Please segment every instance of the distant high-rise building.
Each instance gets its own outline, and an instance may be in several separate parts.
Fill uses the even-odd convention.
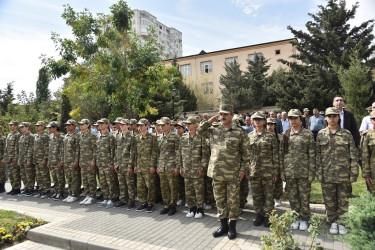
[[[153,27],[157,36],[157,40],[164,48],[164,59],[170,59],[174,57],[182,57],[182,33],[178,30],[172,27],[167,26],[158,21],[156,17],[146,11],[135,9],[133,9],[134,14],[132,18],[132,28],[140,38],[141,43],[144,43],[146,38],[149,36],[149,27]]]

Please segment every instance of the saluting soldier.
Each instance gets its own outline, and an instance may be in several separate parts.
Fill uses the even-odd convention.
[[[2,127],[0,125],[0,193],[2,193],[6,191],[5,188],[6,177],[5,168],[4,155],[6,143],[6,139],[4,135],[3,137],[2,131]]]
[[[79,122],[80,128],[80,132],[78,133],[79,143],[79,163],[81,171],[81,175],[82,181],[84,188],[85,199],[78,204],[85,205],[89,205],[94,203],[96,199],[96,190],[97,186],[96,175],[96,167],[95,163],[96,155],[96,144],[97,136],[90,131],[90,121],[87,119],[83,119]]]
[[[19,195],[29,196],[33,195],[34,191],[35,177],[35,169],[32,161],[33,159],[34,136],[30,133],[30,129],[31,125],[29,122],[22,122],[19,126],[22,134],[19,140],[19,151],[18,164],[20,167],[21,174],[21,178],[24,184],[24,191]]]
[[[157,136],[149,133],[147,128],[148,124],[148,120],[143,118],[139,120],[138,125],[139,134],[135,138],[135,147],[131,147],[132,152],[130,154],[135,156],[130,159],[129,165],[134,166],[134,171],[137,175],[137,189],[138,199],[140,203],[141,201],[141,206],[136,209],[137,212],[146,210],[147,213],[150,213],[154,211],[155,192],[156,191],[155,184],[156,171],[158,152],[158,143]]]
[[[263,223],[265,227],[269,227],[269,213],[274,209],[273,186],[276,181],[280,171],[278,145],[277,140],[273,134],[265,129],[266,121],[265,116],[263,112],[257,112],[253,114],[252,118],[254,122],[255,130],[248,135],[250,144],[250,152],[251,156],[250,167],[250,181],[252,192],[254,209],[257,215],[253,226],[259,226]]]
[[[20,135],[21,134],[17,131],[19,122],[13,119],[9,124],[9,128],[10,132],[7,137],[6,140],[5,154],[4,158],[6,163],[8,167],[8,175],[12,188],[13,189],[6,194],[15,195],[20,193],[21,183],[20,167],[18,164],[18,146]]]
[[[284,138],[284,160],[281,171],[281,177],[287,184],[288,189],[289,201],[292,210],[296,211],[299,215],[299,221],[294,221],[290,227],[295,230],[299,228],[299,230],[304,231],[308,228],[307,222],[310,220],[310,202],[311,182],[315,179],[316,167],[315,144],[314,137],[312,132],[302,127],[302,113],[297,109],[291,109],[288,113],[288,117],[291,127],[291,128],[283,132]]]
[[[240,196],[240,181],[244,178],[245,172],[248,168],[249,156],[247,134],[243,129],[232,123],[233,115],[233,106],[229,105],[221,105],[219,114],[202,123],[197,130],[198,134],[209,139],[209,145],[211,153],[208,168],[207,175],[213,179],[214,194],[218,211],[218,216],[221,224],[220,228],[213,233],[214,238],[227,234],[229,239],[233,239],[237,237],[236,230],[236,223],[239,218]],[[211,124],[219,119],[220,116],[221,124],[217,128],[211,127]]]
[[[375,196],[375,125],[375,111],[370,112],[370,120],[372,127],[372,128],[364,132],[362,136],[363,138],[363,142],[361,143],[362,159],[363,172],[363,176],[365,179],[368,187],[371,194]]]
[[[348,209],[348,197],[350,193],[351,184],[357,180],[359,172],[356,147],[351,133],[347,130],[340,127],[340,111],[336,108],[332,107],[326,109],[325,116],[325,120],[327,121],[328,127],[318,132],[316,143],[317,145],[317,157],[316,159],[318,180],[322,183],[322,191],[326,209],[327,221],[331,223],[330,234],[347,234],[346,229],[344,225],[338,225],[337,221]]]

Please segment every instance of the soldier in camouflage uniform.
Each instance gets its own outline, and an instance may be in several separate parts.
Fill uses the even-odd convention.
[[[116,153],[118,143],[120,143],[122,135],[121,128],[121,121],[125,118],[119,117],[118,116],[114,122],[113,122],[115,127],[114,131],[112,133],[114,136],[116,140],[116,144],[115,151]],[[120,195],[120,185],[119,180],[118,173],[116,170],[114,173],[114,182],[113,184],[115,188],[114,198],[115,197],[112,201],[114,202],[114,206],[116,204],[118,204]],[[115,156],[116,158],[116,154],[115,152]]]
[[[35,164],[36,176],[36,180],[39,186],[39,194],[35,196],[43,199],[47,198],[47,194],[50,190],[51,183],[50,174],[47,165],[48,160],[48,156],[49,136],[45,132],[45,123],[42,121],[38,121],[35,125],[37,133],[34,135],[35,139],[34,141],[33,156],[33,163]]]
[[[263,112],[255,112],[252,117],[254,124],[255,130],[248,134],[250,146],[251,161],[250,162],[250,180],[252,192],[254,208],[257,216],[254,222],[254,226],[259,226],[263,223],[265,227],[269,227],[269,222],[268,215],[274,208],[273,188],[280,170],[279,159],[279,149],[277,140],[273,134],[265,129],[266,118]]]
[[[349,131],[340,127],[340,111],[336,108],[326,108],[325,118],[329,126],[318,133],[316,142],[317,146],[317,152],[316,163],[318,180],[322,183],[322,190],[326,209],[327,221],[331,223],[330,234],[346,234],[346,228],[342,225],[338,225],[336,221],[348,210],[348,198],[350,191],[351,184],[357,180],[359,170],[358,166],[357,153],[353,138]]]
[[[65,174],[68,184],[68,197],[62,201],[70,203],[77,201],[80,193],[81,181],[81,174],[79,164],[79,136],[76,130],[76,120],[70,119],[64,124],[66,125],[67,133],[64,137],[63,144],[63,159],[62,161],[64,165]]]
[[[24,191],[19,195],[29,196],[33,195],[34,191],[35,177],[35,170],[33,162],[33,158],[34,136],[30,132],[31,124],[28,122],[22,122],[19,126],[20,130],[22,134],[19,140],[19,150],[18,165],[20,166],[21,176],[22,181],[24,185]]]
[[[362,174],[365,179],[370,192],[374,197],[375,195],[375,140],[375,111],[370,112],[370,120],[372,124],[373,128],[372,128],[368,130],[363,133],[361,142],[362,160],[363,173]]]
[[[81,175],[82,181],[84,188],[85,199],[78,204],[85,205],[89,205],[95,202],[96,196],[97,181],[96,180],[96,168],[95,164],[96,154],[96,144],[97,136],[90,131],[90,121],[87,119],[83,119],[79,122],[80,128],[80,132],[78,133],[79,143],[79,163],[81,170]]]
[[[108,208],[113,207],[113,201],[115,197],[116,188],[114,184],[115,180],[115,174],[114,160],[115,156],[116,140],[113,134],[109,132],[109,120],[105,118],[100,119],[102,120],[97,121],[99,128],[101,132],[97,139],[97,146],[96,163],[98,167],[99,171],[101,189],[103,193],[104,200],[99,205],[100,207],[104,207]]]
[[[135,138],[135,146],[131,148],[132,152],[130,154],[135,156],[130,159],[129,165],[134,166],[134,171],[137,175],[137,186],[138,200],[142,203],[141,206],[136,209],[136,211],[142,211],[146,210],[147,213],[150,213],[154,211],[155,191],[155,183],[156,171],[158,152],[158,143],[157,136],[149,133],[147,129],[148,121],[143,118],[139,120],[138,125],[139,134]]]
[[[159,140],[159,154],[158,159],[157,172],[160,176],[161,188],[162,195],[164,203],[164,207],[159,214],[164,214],[168,213],[169,216],[176,214],[176,206],[178,189],[177,188],[178,182],[179,168],[181,164],[180,161],[179,143],[179,139],[177,135],[172,132],[172,128],[171,121],[168,117],[161,118],[159,123],[162,127],[163,133]]]
[[[308,108],[304,108],[303,111],[304,112],[303,116],[303,120],[302,124],[304,127],[305,128],[309,130],[309,121],[310,119],[309,110]]]
[[[213,179],[214,194],[218,211],[218,217],[221,223],[221,227],[212,234],[215,238],[227,234],[229,239],[236,239],[236,222],[239,218],[239,212],[240,202],[239,198],[240,190],[240,181],[244,178],[245,172],[248,169],[249,155],[247,135],[245,131],[232,123],[233,115],[233,106],[229,105],[221,105],[219,115],[214,116],[199,126],[197,130],[198,134],[208,139],[211,153],[208,168],[207,175]],[[221,124],[217,128],[211,127],[212,123],[218,120],[220,116]],[[228,227],[228,218],[230,221]]]
[[[53,121],[48,124],[47,128],[49,128],[50,135],[49,136],[48,165],[51,175],[53,179],[55,192],[50,198],[55,200],[59,200],[63,198],[63,195],[65,187],[65,177],[63,165],[63,142],[64,138],[63,134],[59,133],[58,129],[59,125],[56,121]]]
[[[18,125],[18,121],[17,121],[12,120],[9,124],[9,128],[10,132],[7,137],[6,140],[5,154],[4,157],[6,164],[8,167],[8,175],[12,189],[11,191],[6,194],[15,195],[20,193],[21,183],[20,167],[18,164],[18,146],[20,135],[21,134],[17,131]]]
[[[178,195],[177,206],[182,206],[180,205],[185,204],[185,187],[184,178],[181,174],[179,175],[178,176]],[[184,123],[181,121],[175,124],[176,131],[177,136],[178,135],[179,140],[181,140],[182,136],[184,133],[186,128]],[[181,161],[181,166],[179,166],[180,169],[182,166],[182,162]]]
[[[292,210],[296,211],[299,215],[300,221],[296,221],[292,223],[291,228],[295,230],[299,228],[299,230],[304,231],[308,228],[307,223],[310,218],[310,200],[311,184],[315,177],[316,169],[315,142],[312,132],[302,127],[302,113],[297,109],[291,109],[288,113],[288,117],[291,127],[291,128],[283,132],[284,139],[284,161],[281,170],[281,177],[287,184],[288,189],[289,201]]]
[[[180,140],[180,150],[182,166],[181,174],[185,179],[185,192],[186,202],[190,210],[185,217],[191,218],[193,217],[198,218],[202,218],[204,214],[203,208],[204,200],[204,187],[203,170],[207,164],[207,158],[205,152],[206,143],[205,139],[197,134],[196,130],[198,126],[198,122],[195,117],[191,116],[184,122],[186,125],[189,131],[183,134]]]
[[[161,191],[160,177],[157,173],[155,176],[155,203],[161,202],[162,203],[163,201]],[[162,130],[160,123],[160,120],[157,120],[155,124],[156,130],[156,135],[158,142],[158,144],[161,138],[163,133]]]
[[[2,128],[0,125],[0,193],[2,193],[6,191],[5,189],[6,175],[5,169],[4,154],[6,144],[6,140],[5,136],[3,136],[2,132]]]
[[[282,169],[284,153],[283,150],[283,137],[282,135],[277,133],[276,128],[277,122],[275,118],[268,118],[267,121],[267,130],[274,134],[278,144],[279,159],[280,163],[280,168]],[[279,175],[274,185],[274,193],[275,207],[278,207],[282,205],[281,200],[281,199],[283,195],[283,182],[281,176]]]
[[[130,125],[129,130],[132,131],[132,132],[135,137],[138,133],[137,126],[137,122],[139,122],[135,119],[130,119]]]

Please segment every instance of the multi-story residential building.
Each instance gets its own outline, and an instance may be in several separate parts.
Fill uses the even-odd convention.
[[[159,43],[164,47],[164,59],[168,59],[182,56],[182,33],[178,30],[172,27],[167,26],[158,21],[156,17],[148,12],[143,10],[133,9],[134,14],[132,18],[132,27],[135,32],[139,35],[141,43],[144,43],[146,38],[149,36],[149,28],[153,28],[158,38],[157,39]]]
[[[296,48],[290,43],[296,39],[288,39],[284,40],[253,45],[217,51],[207,53],[202,51],[198,54],[177,58],[181,73],[183,75],[184,81],[195,93],[198,99],[198,109],[201,110],[217,109],[220,104],[221,93],[219,80],[221,75],[225,75],[226,73],[224,65],[236,60],[240,65],[242,70],[245,71],[248,65],[248,60],[254,60],[254,55],[259,54],[269,59],[268,64],[270,67],[268,73],[269,74],[280,67],[286,67],[282,63],[278,62],[278,59],[283,59],[290,60],[290,56],[296,54]],[[171,65],[172,60],[167,60],[163,62],[167,65]]]

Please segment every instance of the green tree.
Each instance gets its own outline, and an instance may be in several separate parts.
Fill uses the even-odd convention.
[[[64,128],[66,127],[65,123],[71,118],[70,114],[72,107],[69,99],[67,95],[63,93],[62,93],[61,97],[61,101],[60,122],[60,127],[65,133]],[[65,82],[64,86],[66,84]]]
[[[5,89],[4,90],[0,90],[0,110],[2,115],[4,115],[8,110],[8,106],[14,101],[13,84],[15,82],[9,82],[11,83],[7,83],[7,85]]]
[[[51,80],[49,75],[48,68],[44,67],[43,67],[39,69],[39,73],[37,82],[36,83],[36,102],[39,103],[49,100],[50,97],[49,84]]]
[[[220,84],[224,87],[221,88],[222,98],[222,102],[233,105],[235,110],[241,110],[246,109],[254,105],[253,101],[255,96],[253,91],[250,87],[248,79],[245,74],[240,68],[240,64],[235,61],[225,65],[226,74],[220,76]]]

